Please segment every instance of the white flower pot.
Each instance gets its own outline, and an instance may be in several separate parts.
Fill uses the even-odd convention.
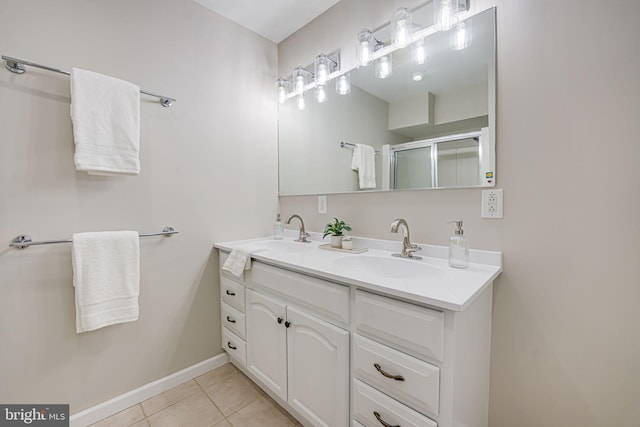
[[[340,248],[342,247],[342,237],[344,236],[337,236],[331,235],[333,236],[330,236],[331,247]]]

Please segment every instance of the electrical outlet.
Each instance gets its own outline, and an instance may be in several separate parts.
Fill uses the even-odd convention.
[[[318,209],[318,214],[327,214],[327,204],[328,204],[326,195],[322,196],[318,196],[317,202],[318,204],[317,211]]]
[[[482,190],[482,218],[503,218],[503,189],[493,189],[491,190]]]

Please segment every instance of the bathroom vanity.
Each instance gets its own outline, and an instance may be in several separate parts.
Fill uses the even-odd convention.
[[[265,249],[252,255],[252,266],[240,279],[221,269],[220,281],[223,347],[234,364],[305,425],[334,427],[349,426],[442,426],[487,426],[488,416],[492,291],[493,280],[502,272],[501,253],[471,250],[469,269],[453,269],[447,266],[447,248],[421,244],[423,260],[399,259],[390,255],[399,250],[400,242],[354,238],[354,247],[368,247],[367,253],[355,254],[320,249],[320,237],[314,234],[312,243],[294,242],[288,234],[283,240],[262,239],[219,243],[220,268],[233,248],[248,244]]]

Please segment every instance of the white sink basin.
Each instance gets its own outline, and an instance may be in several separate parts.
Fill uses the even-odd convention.
[[[263,240],[254,243],[255,246],[259,247],[263,247],[269,250],[283,252],[301,252],[311,250],[317,247],[312,243],[297,242],[292,240]]]
[[[372,274],[394,279],[408,279],[431,278],[440,276],[444,274],[442,267],[430,264],[422,260],[404,259],[390,256],[386,257],[381,256],[361,255],[354,256],[350,256],[338,258],[331,263],[338,271],[355,270],[360,273],[367,274]]]

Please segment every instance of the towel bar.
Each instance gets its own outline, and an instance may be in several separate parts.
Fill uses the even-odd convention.
[[[5,62],[5,67],[10,71],[17,74],[23,74],[26,70],[25,65],[30,66],[69,76],[72,74],[67,71],[39,64],[33,63],[29,61],[14,58],[3,55],[1,57]],[[140,90],[140,93],[154,97],[159,98],[159,101],[163,107],[169,107],[177,100],[162,95],[158,95],[147,91]]]
[[[11,240],[9,246],[18,249],[25,249],[30,246],[37,245],[55,244],[62,243],[72,243],[72,239],[61,240],[37,241],[33,242],[31,236],[27,235],[20,235]],[[180,233],[173,228],[174,227],[167,226],[161,232],[141,234],[140,233],[139,237],[166,236],[170,237],[172,235]]]

